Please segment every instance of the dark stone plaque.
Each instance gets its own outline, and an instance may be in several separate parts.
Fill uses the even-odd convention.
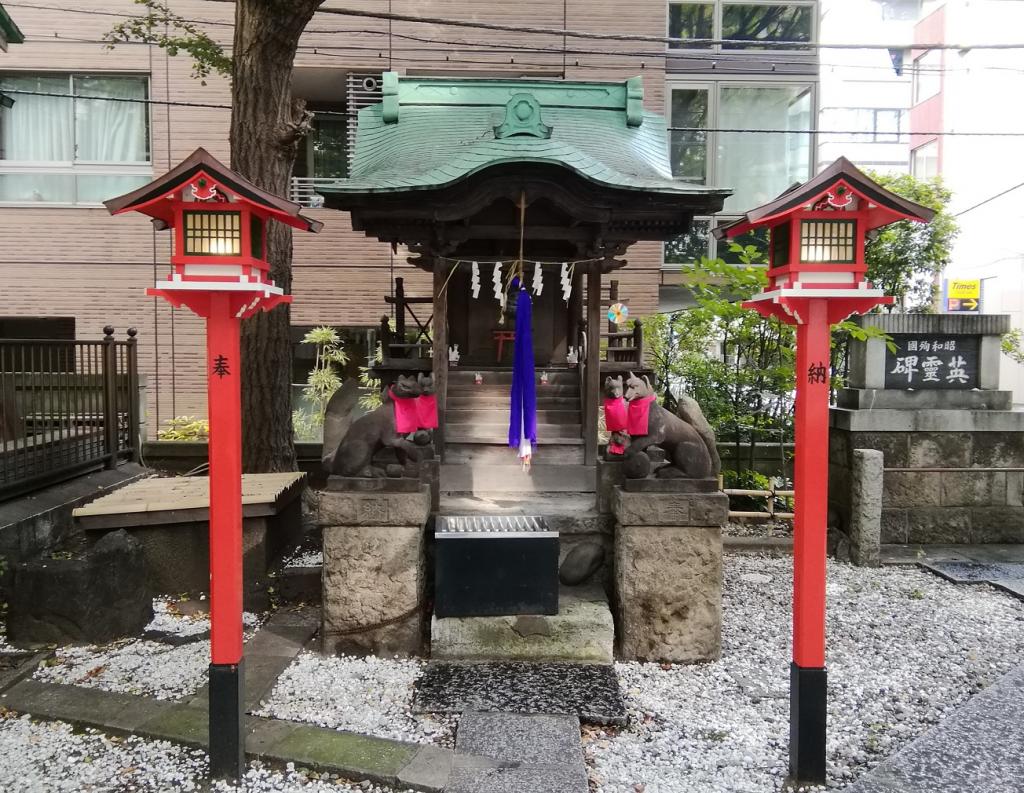
[[[885,388],[890,389],[945,389],[968,390],[979,387],[980,336],[925,334],[891,334],[897,351],[886,350]]]

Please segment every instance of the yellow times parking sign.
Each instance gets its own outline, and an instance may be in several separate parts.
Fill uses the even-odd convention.
[[[981,296],[981,283],[980,279],[950,279],[948,289],[948,297],[960,299],[979,299]]]

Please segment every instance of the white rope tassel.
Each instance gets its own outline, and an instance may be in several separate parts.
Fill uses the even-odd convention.
[[[478,299],[481,287],[480,280],[479,264],[476,260],[472,262],[471,277],[471,290],[473,299]]]
[[[534,263],[533,282],[533,291],[536,296],[541,296],[543,289],[543,274],[542,263],[538,261]]]
[[[563,301],[568,304],[572,289],[569,267],[568,262],[563,262],[561,265],[561,272],[560,276],[562,291]]]

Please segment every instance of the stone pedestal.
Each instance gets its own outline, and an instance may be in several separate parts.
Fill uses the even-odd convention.
[[[323,528],[323,597],[321,639],[323,653],[377,654],[383,656],[415,654],[421,649],[424,630],[425,550],[424,529],[430,510],[429,486],[417,484],[413,490],[400,479],[388,489],[387,480],[377,480],[382,490],[346,489],[332,476],[320,499],[319,518]]]
[[[615,486],[612,492],[612,509],[616,518],[615,575],[619,656],[625,660],[658,661],[691,663],[718,659],[721,645],[722,527],[728,517],[728,497],[721,493],[629,492]]]

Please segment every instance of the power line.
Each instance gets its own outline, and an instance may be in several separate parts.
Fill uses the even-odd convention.
[[[954,214],[953,217],[959,217],[969,212],[1024,186],[1024,181],[989,197],[961,211]]]
[[[552,28],[522,26],[351,9],[321,8],[315,13],[499,31],[610,41],[634,41],[675,45],[701,45],[734,47],[735,51],[696,53],[679,52],[675,47],[666,52],[634,53],[615,51],[580,51],[579,54],[624,55],[639,57],[708,58],[749,57],[749,50],[778,48],[786,51],[822,49],[855,50],[945,50],[967,51],[977,49],[1024,49],[1024,43],[970,44],[926,43],[876,44],[747,39],[718,39],[667,37],[638,34],[603,33]],[[384,35],[432,43],[458,44],[465,46],[482,46],[472,42],[417,37],[410,34],[390,33],[384,30],[330,29],[306,28],[306,33],[348,33]],[[132,15],[100,10],[67,8],[14,2],[4,2],[9,7],[115,17],[123,19],[146,19],[146,15]],[[234,27],[233,22],[182,17],[181,22],[227,27]],[[530,51],[542,51],[561,54],[562,48],[532,48],[526,45],[507,44],[502,46]],[[235,0],[204,0],[234,5]],[[806,63],[806,61],[792,61],[789,63]],[[861,68],[892,68],[887,66]]]
[[[705,62],[711,59],[723,67],[717,71],[729,74],[728,64],[732,61],[740,62],[742,73],[776,72],[776,65],[796,65],[805,66],[815,63],[806,59],[773,58],[757,69],[750,67],[749,52],[738,51],[697,52],[674,49],[663,51],[614,51],[590,49],[543,47],[509,43],[481,45],[475,42],[393,33],[388,30],[307,28],[305,32],[313,34],[338,34],[379,35],[415,41],[466,48],[473,52],[490,52],[499,51],[550,54],[554,56],[575,55],[615,56]],[[7,6],[24,8],[143,20],[145,16],[119,14],[115,12],[79,9],[7,2]],[[937,74],[969,71],[973,68],[980,70],[1003,70],[1024,73],[1024,69],[986,65],[967,68],[927,67],[916,69],[921,74]],[[380,58],[384,58],[384,48],[354,45],[300,45],[299,49],[378,51]],[[818,68],[841,68],[891,71],[893,67],[887,64],[842,64],[817,62]],[[54,39],[84,43],[111,44],[142,44],[146,43],[108,39],[85,39],[68,37],[55,33]],[[234,27],[234,23],[217,20],[181,18],[182,22],[200,25]],[[876,45],[835,45],[819,42],[816,47],[820,49],[873,49]],[[615,65],[603,63],[601,68],[636,68],[632,65]],[[670,41],[703,42],[712,41],[701,39],[664,39]],[[396,48],[407,51],[437,51],[432,48],[408,48]],[[516,65],[534,65],[547,68],[552,65],[521,62]],[[51,39],[30,39],[28,43],[44,43]],[[573,68],[587,68],[587,64],[581,64],[577,61]],[[471,64],[489,64],[492,62],[464,61]],[[993,45],[1004,49],[1021,45],[1007,45]],[[389,42],[388,49],[389,53],[396,49]],[[737,44],[738,40],[728,40],[723,43]],[[990,45],[977,45],[973,48],[983,48]],[[804,43],[800,46],[805,49],[811,45]],[[407,63],[419,61],[406,58]],[[959,49],[961,45],[945,47]]]
[[[881,132],[860,130],[824,130],[816,128],[800,129],[786,129],[770,128],[766,129],[721,127],[713,128],[668,126],[667,131],[707,133],[786,134],[855,135],[886,135],[957,136],[1014,137],[1024,137],[1024,132],[974,131],[970,132],[948,131]],[[4,88],[3,93],[15,95],[25,95],[58,98],[83,99],[94,101],[108,101],[167,106],[173,106],[230,110],[232,106],[225,104],[204,103],[173,100],[143,99],[137,98],[83,95]],[[319,114],[350,117],[354,114],[344,111],[315,111]]]

